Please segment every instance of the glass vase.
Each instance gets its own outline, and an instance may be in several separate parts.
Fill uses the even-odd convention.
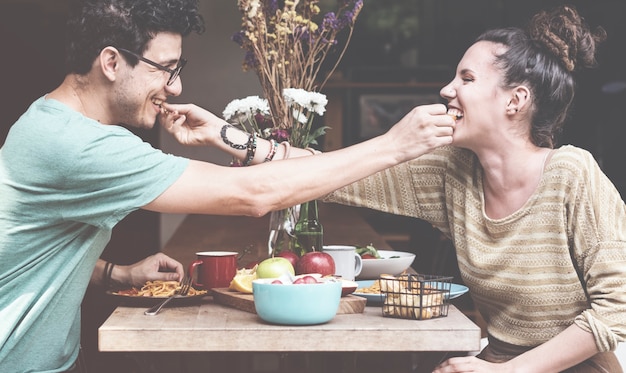
[[[299,216],[300,205],[296,205],[285,209],[270,212],[268,247],[268,253],[270,258],[284,250],[292,250],[295,226]]]

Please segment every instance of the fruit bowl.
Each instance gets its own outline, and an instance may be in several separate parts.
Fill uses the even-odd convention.
[[[362,259],[362,269],[360,273],[356,278],[360,280],[373,279],[378,279],[381,274],[387,274],[395,276],[400,274],[409,268],[415,259],[415,254],[401,251],[395,251],[377,250],[381,257],[378,259]]]
[[[330,279],[310,284],[271,284],[276,279],[257,279],[252,282],[254,303],[256,312],[260,318],[269,323],[288,325],[312,325],[325,323],[333,319],[339,308],[342,289],[341,282],[334,279]]]

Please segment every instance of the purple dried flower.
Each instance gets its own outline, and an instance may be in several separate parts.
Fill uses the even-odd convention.
[[[356,0],[353,7],[351,10],[348,10],[342,14],[339,21],[340,29],[342,29],[347,26],[353,25],[363,5],[363,0]]]
[[[253,51],[247,51],[245,55],[243,64],[244,68],[252,70],[256,69],[259,63]]]
[[[277,10],[278,11],[279,7],[278,0],[269,0],[264,3],[264,6],[265,4],[264,10],[266,17],[269,18],[276,15]],[[282,8],[283,5],[279,6]]]
[[[290,133],[288,130],[284,129],[277,129],[272,132],[272,136],[277,142],[288,141],[290,138]]]
[[[256,113],[255,116],[255,120],[259,128],[262,130],[269,128],[272,128],[274,124],[271,120],[261,113]]]
[[[246,39],[245,37],[245,33],[243,31],[239,31],[232,35],[231,40],[238,44],[240,47],[243,46]]]
[[[334,12],[330,12],[325,14],[324,19],[323,17],[322,28],[325,30],[333,30],[337,31],[340,29],[338,20],[335,13]]]

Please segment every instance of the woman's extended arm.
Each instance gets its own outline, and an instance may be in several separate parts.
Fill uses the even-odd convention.
[[[320,197],[341,187],[384,169],[423,155],[438,147],[451,143],[455,120],[446,114],[446,106],[439,104],[416,107],[385,134],[346,148],[309,157],[293,157],[312,153],[306,150],[290,149],[290,159],[279,162],[262,162],[271,147],[270,142],[258,138],[253,164],[261,163],[254,167],[230,167],[218,166],[207,162],[191,161],[190,166],[170,188],[145,208],[162,212],[261,216],[270,211],[291,206]],[[167,105],[171,113],[161,119],[164,127],[182,143],[189,145],[212,145],[241,159],[246,158],[246,150],[233,149],[221,139],[221,130],[227,123],[205,110],[190,104],[186,105]],[[228,141],[234,143],[245,143],[249,136],[231,128],[227,134]],[[276,155],[274,159],[284,158],[284,150],[278,150],[283,152]]]

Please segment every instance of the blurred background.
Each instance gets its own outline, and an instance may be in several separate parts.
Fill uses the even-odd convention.
[[[500,0],[365,0],[363,10],[358,19],[350,45],[335,75],[322,91],[330,97],[329,112],[325,119],[332,128],[324,145],[327,150],[357,142],[383,131],[412,105],[438,100],[438,89],[452,78],[456,64],[473,39],[485,29],[504,26],[523,26],[536,11],[564,3],[575,5],[591,25],[602,25],[608,32],[608,39],[600,49],[599,68],[580,73],[574,114],[562,137],[562,142],[575,144],[591,151],[622,194],[626,188],[626,174],[620,165],[626,151],[620,142],[625,120],[620,109],[626,102],[624,89],[626,58],[626,2],[621,0],[571,1],[528,0],[523,2]],[[54,88],[63,80],[64,26],[70,0],[1,0],[0,5],[0,39],[4,52],[0,62],[5,92],[1,103],[3,118],[0,122],[0,145],[13,123],[32,101]],[[233,99],[261,93],[256,74],[241,70],[243,52],[230,38],[239,28],[241,20],[235,1],[200,0],[200,8],[205,18],[207,30],[203,35],[191,35],[184,42],[183,54],[189,61],[182,76],[183,94],[173,101],[195,103],[217,114]],[[142,212],[127,218],[133,228],[123,238],[124,245],[145,246],[151,251],[163,246],[184,216],[164,216]],[[180,147],[157,127],[152,131],[139,133],[144,139],[169,152],[225,164],[229,159],[208,149]],[[336,0],[322,0],[320,5],[332,8]]]

